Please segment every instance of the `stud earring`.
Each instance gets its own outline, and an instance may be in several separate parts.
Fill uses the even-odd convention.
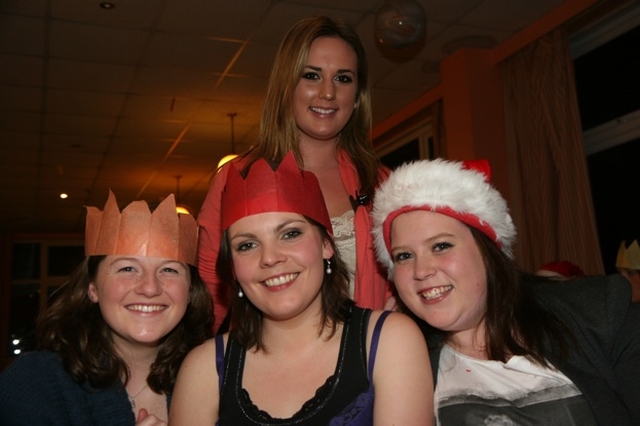
[[[239,298],[241,298],[245,295],[244,294],[242,290],[240,286],[238,289],[238,294],[237,294]]]
[[[326,267],[325,271],[327,275],[330,275],[332,272],[331,266],[331,262],[330,259],[325,259],[326,261]]]

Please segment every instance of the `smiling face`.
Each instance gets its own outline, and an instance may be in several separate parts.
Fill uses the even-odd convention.
[[[304,312],[319,314],[321,309],[321,288],[324,278],[324,260],[334,255],[331,246],[322,236],[318,228],[303,216],[295,213],[272,212],[248,216],[238,220],[228,228],[229,241],[236,278],[246,296],[268,319],[283,320],[292,318]]]
[[[347,42],[337,37],[321,37],[313,41],[309,50],[306,64],[303,73],[294,93],[294,117],[300,132],[300,141],[333,141],[348,122],[355,107],[357,88],[357,55]]]
[[[98,303],[104,320],[112,330],[117,347],[134,344],[142,344],[146,346],[154,346],[178,324],[184,315],[189,301],[190,273],[187,265],[178,261],[153,257],[108,255],[100,264],[95,280],[89,284],[88,295],[92,302]]]
[[[393,221],[391,227],[391,257],[394,263],[394,279],[399,295],[407,307],[419,317],[438,329],[450,332],[451,339],[457,340],[463,345],[472,341],[473,337],[482,338],[482,333],[475,334],[483,326],[486,309],[487,286],[486,269],[481,253],[469,228],[461,222],[443,214],[422,210],[416,210],[399,215]]]

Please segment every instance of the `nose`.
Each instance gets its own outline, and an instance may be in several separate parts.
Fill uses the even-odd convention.
[[[423,256],[416,256],[414,264],[413,273],[413,278],[418,281],[426,280],[435,274],[436,271],[435,262],[428,256],[421,255]]]
[[[153,297],[161,294],[163,290],[162,285],[159,279],[153,274],[147,274],[141,278],[136,288],[136,293],[149,297]]]
[[[325,79],[322,83],[321,89],[320,96],[322,99],[331,100],[335,99],[335,88],[334,83],[333,81],[329,79]]]
[[[261,267],[266,268],[272,267],[283,261],[284,261],[285,257],[282,253],[278,248],[271,245],[266,244],[262,246],[260,261]]]

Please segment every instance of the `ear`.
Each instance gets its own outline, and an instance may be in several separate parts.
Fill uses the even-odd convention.
[[[99,299],[97,294],[97,290],[95,285],[92,281],[89,285],[88,289],[87,294],[90,300],[94,303],[98,303]]]
[[[326,259],[330,259],[334,254],[334,250],[329,240],[325,238],[323,245],[323,258]]]

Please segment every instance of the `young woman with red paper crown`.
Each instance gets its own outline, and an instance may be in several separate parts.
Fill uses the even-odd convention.
[[[111,192],[103,211],[88,206],[85,236],[85,259],[64,285],[56,291],[56,297],[37,324],[38,351],[21,355],[0,375],[0,425],[105,425],[158,426],[167,424],[170,397],[179,367],[187,352],[210,337],[212,308],[210,297],[194,266],[198,227],[192,216],[176,214],[174,196],[170,195],[151,213],[145,201],[134,201],[121,212]]]
[[[236,160],[245,163],[261,158],[278,163],[292,150],[300,167],[314,173],[318,178],[331,219],[336,244],[350,275],[349,294],[359,306],[375,309],[396,307],[385,272],[376,261],[371,228],[370,210],[374,190],[387,173],[381,166],[370,141],[371,121],[371,109],[367,61],[364,47],[356,32],[342,21],[319,16],[301,20],[293,26],[283,40],[276,56],[267,88],[259,134],[255,145],[243,156]],[[215,176],[198,218],[201,229],[198,253],[200,273],[213,295],[217,331],[227,314],[230,292],[217,275],[215,269],[220,242],[220,199],[228,168],[223,166]]]
[[[522,271],[512,259],[511,248],[516,232],[505,201],[489,181],[490,170],[487,161],[478,160],[468,163],[435,160],[414,162],[397,168],[376,193],[374,201],[374,230],[379,258],[387,267],[404,305],[425,323],[433,370],[437,424],[447,426],[496,424],[561,426],[568,425],[640,425],[640,305],[630,305],[630,287],[620,275],[600,276],[561,282]]]
[[[190,425],[386,425],[421,426],[433,424],[432,382],[425,340],[415,322],[403,314],[363,309],[355,306],[347,291],[348,274],[332,239],[331,223],[317,178],[311,173],[299,169],[291,152],[275,169],[264,159],[244,168],[238,163],[231,165],[222,197],[221,214],[223,234],[217,268],[218,275],[234,288],[230,333],[221,334],[192,351],[185,360],[178,375],[170,416],[171,426]]]

